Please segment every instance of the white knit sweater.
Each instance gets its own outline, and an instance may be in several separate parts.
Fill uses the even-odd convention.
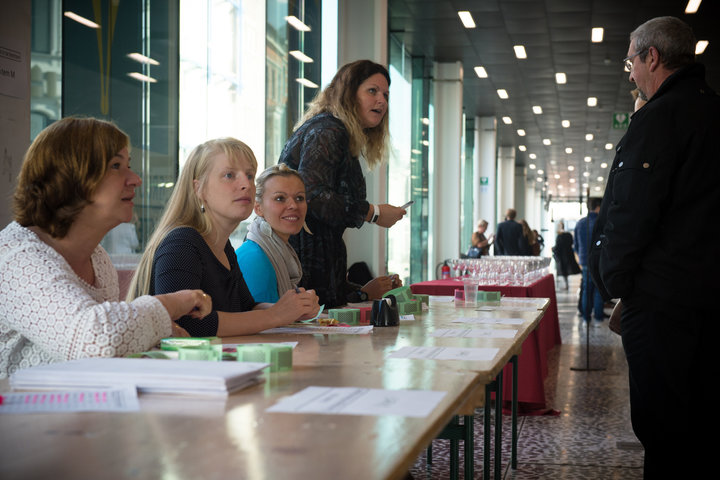
[[[90,285],[77,276],[62,256],[28,229],[13,222],[0,232],[0,378],[4,378],[18,369],[58,361],[87,357],[110,357],[148,350],[163,338],[171,335],[170,317],[160,301],[151,296],[142,296],[130,303],[118,301],[119,291],[117,273],[104,249],[99,245],[91,255],[95,273],[95,285]]]

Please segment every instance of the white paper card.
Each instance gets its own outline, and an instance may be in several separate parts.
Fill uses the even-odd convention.
[[[388,358],[432,359],[437,360],[458,360],[481,361],[489,361],[493,359],[500,349],[496,348],[473,348],[451,347],[440,347],[406,346],[391,353]]]
[[[133,386],[123,388],[86,390],[25,392],[21,393],[2,393],[2,404],[0,404],[0,413],[41,413],[101,411],[105,412],[122,411],[135,411],[139,410],[137,391]]]
[[[517,311],[534,312],[538,310],[538,308],[532,307],[522,307],[500,306],[484,306],[477,309],[479,311]]]
[[[447,392],[416,390],[391,390],[348,387],[323,387],[311,386],[289,397],[283,399],[273,406],[267,409],[268,412],[325,414],[366,415],[378,416],[383,415],[396,415],[410,417],[427,417],[444,397]]]
[[[505,329],[439,329],[432,332],[432,337],[481,338],[490,338],[511,339],[515,337],[517,330]]]
[[[526,321],[520,318],[503,318],[481,317],[461,317],[454,320],[453,319],[453,323],[461,323],[484,324],[489,324],[512,325],[520,325]]]
[[[270,329],[260,332],[262,334],[367,334],[372,333],[373,327],[372,325],[343,327],[337,326],[320,326],[304,325],[302,326],[297,326],[279,327]]]

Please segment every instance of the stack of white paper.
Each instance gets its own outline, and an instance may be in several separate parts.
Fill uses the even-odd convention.
[[[266,363],[244,362],[175,361],[151,359],[119,358],[89,358],[34,367],[17,371],[10,378],[10,386],[17,389],[100,388],[108,388],[123,385],[133,385],[139,392],[150,393],[164,393],[223,396],[257,382],[262,369],[270,365]]]

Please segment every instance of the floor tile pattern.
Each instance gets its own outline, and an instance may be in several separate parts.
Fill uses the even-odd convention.
[[[560,412],[559,416],[525,416],[519,418],[518,466],[516,470],[510,468],[510,416],[503,417],[503,479],[512,480],[558,479],[581,480],[586,479],[633,480],[642,478],[643,451],[631,429],[628,396],[627,367],[619,335],[609,331],[607,321],[586,326],[577,313],[577,298],[580,276],[570,277],[570,289],[565,291],[563,282],[556,286],[562,344],[549,353],[549,374],[545,384],[547,406]],[[419,455],[409,474],[416,480],[445,479],[449,477],[448,440],[434,440],[433,445],[433,462],[428,464],[425,454]],[[482,410],[477,410],[475,418],[475,478],[482,478],[483,442]],[[462,470],[462,454],[460,478],[464,478]]]

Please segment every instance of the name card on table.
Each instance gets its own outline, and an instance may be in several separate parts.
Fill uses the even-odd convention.
[[[267,412],[278,413],[365,415],[371,416],[394,415],[409,417],[427,417],[447,393],[447,392],[418,390],[392,390],[349,387],[326,387],[310,386],[293,395],[283,398],[275,405],[267,409]]]

